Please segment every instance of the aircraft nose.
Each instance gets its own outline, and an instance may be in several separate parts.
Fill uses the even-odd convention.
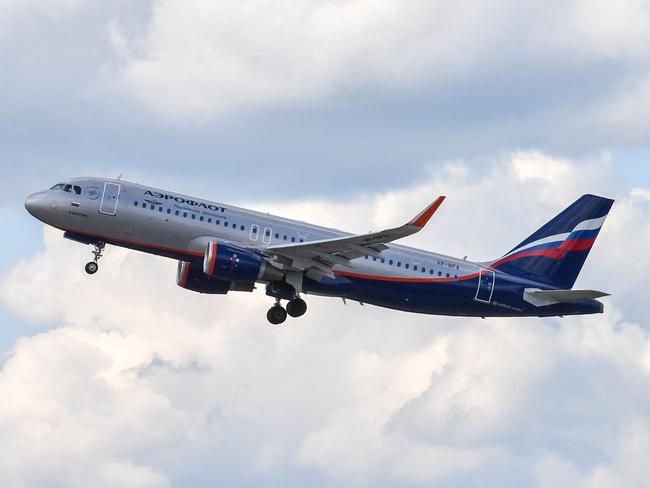
[[[33,216],[38,218],[39,214],[46,208],[46,204],[43,199],[43,195],[36,193],[27,197],[24,204],[27,211]]]

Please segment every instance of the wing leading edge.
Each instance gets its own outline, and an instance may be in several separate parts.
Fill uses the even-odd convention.
[[[296,269],[307,270],[318,270],[321,275],[333,277],[332,268],[337,265],[350,266],[349,262],[353,259],[365,256],[381,257],[381,252],[388,248],[385,244],[414,234],[422,230],[447,197],[440,196],[409,222],[401,226],[367,234],[346,236],[338,238],[285,245],[270,246],[261,250],[266,254],[283,257],[286,265]]]

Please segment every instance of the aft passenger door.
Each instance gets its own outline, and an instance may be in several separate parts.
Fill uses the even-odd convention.
[[[475,297],[475,300],[480,302],[487,303],[491,302],[494,290],[495,282],[495,272],[490,270],[484,269],[480,271],[477,293]]]
[[[116,214],[117,206],[121,189],[120,185],[115,183],[105,182],[99,212],[106,215],[115,216]]]

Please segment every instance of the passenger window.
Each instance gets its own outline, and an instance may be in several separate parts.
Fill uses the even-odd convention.
[[[434,274],[434,270],[432,269],[430,269],[430,273],[428,274],[433,275]]]
[[[135,201],[134,203],[134,207],[135,205],[137,207],[139,204],[139,202]]]
[[[163,207],[161,206],[159,207],[158,208],[159,212],[162,213],[163,211]]]
[[[389,265],[391,265],[391,267],[394,263],[395,262],[391,259],[390,261],[389,259]]]
[[[422,273],[426,273],[426,269],[424,267],[421,269]]]
[[[220,220],[216,219],[215,223],[216,225],[220,225]]]
[[[241,231],[244,231],[245,230],[245,226],[243,225],[241,225],[240,228]]]
[[[176,216],[180,216],[178,215],[180,214],[178,210],[176,210],[175,213]]]
[[[153,210],[155,209],[155,207],[152,203],[152,205],[150,205],[150,209]]]
[[[383,257],[381,260],[382,265],[384,262],[385,264],[385,260]]]
[[[413,268],[414,271],[417,271],[418,270],[418,266],[416,265],[414,265]]]
[[[284,235],[283,238],[284,241],[287,241],[288,239],[287,235]]]
[[[269,229],[268,228],[265,232],[265,236],[268,237],[270,237],[271,233]]]
[[[192,220],[195,220],[196,218],[196,214],[192,214],[191,217]]]
[[[405,265],[405,269],[409,269],[410,266],[407,262]]]
[[[300,239],[300,243],[303,243],[304,241],[304,239]]]
[[[208,218],[208,223],[212,223],[212,218]]]
[[[183,212],[183,217],[186,218],[187,218],[187,214],[188,216],[187,212]]]
[[[363,257],[367,260],[368,258],[369,260],[369,256],[367,255]]]
[[[440,270],[438,273],[439,278],[440,277],[442,276],[442,272]]]
[[[275,236],[276,239],[279,239],[279,233],[276,233]]]
[[[450,278],[450,274],[448,273],[446,273],[446,278]]]
[[[292,240],[290,241],[295,243],[296,240],[295,237],[293,237],[290,239]]]
[[[167,214],[171,214],[171,209],[168,208],[167,210]]]
[[[146,206],[147,206],[145,202],[142,203],[142,208],[146,208]]]
[[[235,227],[236,229],[236,225],[234,222],[232,225],[233,230]]]
[[[397,267],[401,267],[402,264],[399,260],[397,263]]]
[[[373,256],[373,258],[372,258],[375,263],[377,259],[377,258]]]

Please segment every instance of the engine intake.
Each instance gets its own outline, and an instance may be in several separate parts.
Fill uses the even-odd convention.
[[[240,282],[271,281],[281,280],[283,276],[283,271],[270,264],[260,255],[252,251],[243,249],[227,244],[210,241],[207,246],[203,266],[203,273],[207,276],[223,280],[228,280]]]

